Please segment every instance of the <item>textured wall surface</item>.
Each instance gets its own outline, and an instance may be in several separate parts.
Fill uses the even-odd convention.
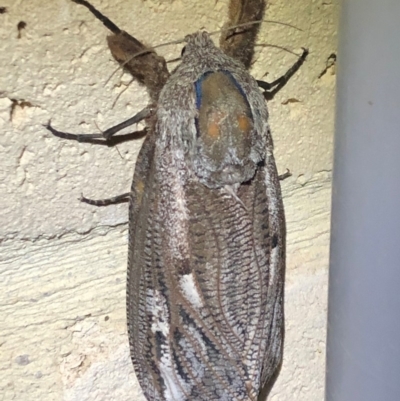
[[[86,9],[67,0],[3,0],[0,5],[8,8],[0,17],[0,240],[0,398],[4,400],[78,401],[101,400],[143,400],[129,359],[125,321],[125,280],[127,237],[127,205],[97,208],[78,202],[81,192],[92,198],[110,197],[128,191],[140,141],[118,145],[118,149],[66,141],[51,136],[43,127],[50,119],[56,128],[72,132],[97,132],[130,117],[148,103],[144,90],[119,71],[111,77],[117,66],[106,47],[107,30]],[[286,339],[284,365],[270,398],[275,401],[319,401],[323,400],[327,278],[334,95],[335,74],[330,55],[335,52],[338,9],[338,0],[270,0],[265,19],[292,24],[302,30],[275,24],[263,24],[252,72],[256,78],[271,81],[281,75],[297,59],[292,53],[265,44],[278,45],[299,53],[302,46],[310,49],[308,61],[269,105],[278,168],[283,173],[288,167],[294,175],[282,183],[288,228],[288,248],[286,298]],[[213,31],[221,27],[226,15],[227,0],[129,0],[92,0],[95,5],[122,28],[149,44],[157,44],[178,39],[201,28]],[[160,53],[171,59],[180,56],[180,46],[160,47]]]

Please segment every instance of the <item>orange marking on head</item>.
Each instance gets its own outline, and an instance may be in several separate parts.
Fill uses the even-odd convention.
[[[212,121],[212,122],[209,123],[207,133],[211,138],[216,139],[220,136],[220,131],[219,126],[217,122]]]
[[[237,119],[238,125],[240,130],[244,132],[244,133],[248,133],[250,129],[251,124],[250,123],[250,119],[245,115],[239,115]]]
[[[223,118],[223,117],[220,113],[216,112],[214,112],[210,117],[208,121],[207,132],[208,136],[214,140],[219,138],[220,136],[220,123]]]

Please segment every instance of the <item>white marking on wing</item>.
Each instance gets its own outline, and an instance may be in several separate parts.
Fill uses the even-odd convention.
[[[165,384],[164,397],[165,401],[182,401],[186,399],[184,391],[189,392],[188,386],[179,375],[173,362],[172,358],[171,349],[169,343],[170,334],[169,313],[167,302],[165,298],[160,291],[149,289],[147,292],[147,303],[146,307],[147,311],[151,313],[152,322],[151,327],[151,331],[155,334],[160,331],[165,337],[167,339],[165,343],[160,344],[160,350],[161,356],[159,360],[159,370]]]
[[[270,274],[270,276],[269,281],[271,286],[274,282],[276,277],[276,275],[278,271],[280,256],[279,254],[280,248],[278,243],[271,251]]]
[[[189,302],[196,308],[201,308],[203,305],[202,300],[199,293],[195,283],[193,273],[189,273],[191,274],[186,274],[181,277],[180,281],[180,285],[184,295]]]
[[[165,400],[170,401],[182,401],[185,399],[185,395],[182,391],[182,387],[187,387],[183,381],[179,380],[179,376],[175,370],[172,364],[170,351],[169,347],[162,347],[161,351],[162,355],[159,368],[160,372],[165,384],[165,389],[164,394]],[[181,386],[176,382],[177,378],[180,382]]]

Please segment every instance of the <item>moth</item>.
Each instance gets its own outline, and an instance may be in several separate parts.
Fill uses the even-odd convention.
[[[265,97],[280,88],[299,67],[306,57],[307,50],[284,76],[270,84],[255,80],[247,71],[252,61],[258,25],[249,23],[262,20],[265,8],[265,0],[230,0],[229,18],[220,39],[220,48],[216,47],[207,32],[202,31],[186,36],[180,64],[170,73],[165,60],[152,49],[119,28],[85,0],[72,0],[86,7],[113,32],[107,42],[114,58],[149,90],[150,104],[132,118],[100,134],[77,135],[58,131],[48,124],[47,128],[57,137],[95,143],[103,139],[109,144],[117,143],[122,137],[114,135],[123,128],[141,121],[146,122],[146,137],[138,157],[130,192],[100,202],[82,198],[85,202],[102,206],[129,200],[129,237],[127,295],[127,319],[131,355],[135,371],[145,396],[150,401],[233,401],[256,400],[265,384],[269,386],[281,365],[284,327],[283,302],[285,259],[285,220],[279,180],[274,158]]]

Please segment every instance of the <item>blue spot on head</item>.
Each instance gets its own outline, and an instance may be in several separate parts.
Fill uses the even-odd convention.
[[[202,97],[202,84],[205,78],[211,74],[215,72],[221,72],[223,73],[230,78],[230,79],[234,84],[242,95],[247,101],[246,96],[241,87],[229,71],[224,70],[220,70],[218,71],[208,71],[201,76],[195,83],[196,99],[196,105],[197,109],[199,109],[201,105]]]

